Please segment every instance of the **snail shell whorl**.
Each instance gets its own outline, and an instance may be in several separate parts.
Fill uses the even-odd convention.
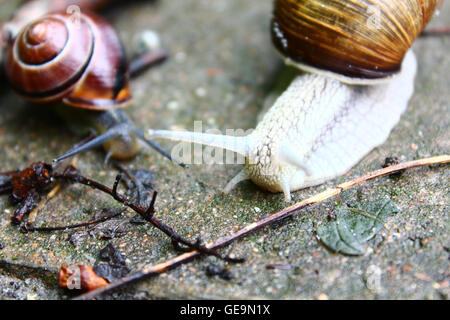
[[[65,13],[54,13],[43,17],[27,25],[20,33],[8,51],[5,58],[5,72],[12,86],[27,99],[39,103],[45,103],[62,101],[69,105],[83,108],[101,110],[127,105],[131,100],[128,84],[128,66],[122,46],[118,37],[114,30],[107,22],[95,15],[83,13],[78,21],[74,21],[72,17]]]
[[[272,24],[272,36],[274,44],[279,51],[288,58],[300,64],[300,68],[304,66],[335,73],[349,78],[370,79],[385,78],[398,72],[405,54],[409,48],[431,18],[436,8],[441,4],[442,0],[404,0],[400,1],[384,0],[372,0],[368,1],[350,0],[276,0]]]

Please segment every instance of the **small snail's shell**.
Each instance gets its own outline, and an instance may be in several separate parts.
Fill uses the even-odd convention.
[[[92,11],[98,10],[107,5],[115,2],[119,0],[28,0],[19,7],[10,21],[8,21],[6,31],[10,36],[15,37],[20,30],[26,25],[35,20],[51,12],[65,11],[68,13]]]
[[[403,0],[399,1],[387,0],[364,1],[358,0],[276,0],[272,25],[272,37],[275,46],[287,59],[306,71],[324,71],[328,74],[333,72],[339,80],[352,83],[361,81],[369,83],[361,79],[380,79],[398,73],[405,54],[432,16],[436,8],[441,4],[442,0]]]
[[[128,64],[120,41],[115,31],[108,23],[98,16],[91,14],[81,13],[78,20],[66,13],[51,13],[27,25],[19,34],[8,50],[5,59],[5,71],[8,79],[13,87],[26,98],[36,103],[45,103],[62,101],[68,105],[89,109],[104,110],[128,104],[131,100],[128,84]]]

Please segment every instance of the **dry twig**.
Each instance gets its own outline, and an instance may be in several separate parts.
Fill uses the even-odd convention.
[[[145,220],[150,223],[165,234],[170,238],[175,248],[195,250],[201,254],[211,255],[223,260],[230,262],[240,263],[244,261],[243,259],[233,258],[227,256],[223,256],[201,243],[200,239],[194,242],[191,242],[180,235],[170,227],[154,216],[155,210],[154,206],[157,195],[156,191],[153,192],[153,196],[149,206],[146,208],[140,205],[135,204],[124,196],[118,193],[118,187],[122,178],[122,174],[117,175],[112,188],[110,188],[94,180],[85,177],[80,174],[72,167],[68,167],[63,173],[54,173],[53,177],[57,179],[61,179],[65,181],[70,181],[88,186],[92,188],[103,192],[113,197],[117,201],[130,208],[141,216]],[[180,245],[186,246],[184,248]]]

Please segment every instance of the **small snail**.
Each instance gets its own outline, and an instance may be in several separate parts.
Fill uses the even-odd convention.
[[[410,48],[414,40],[421,32],[440,4],[440,0],[404,0],[400,1],[384,0],[365,1],[357,0],[275,0],[272,24],[272,38],[275,46],[287,63],[307,72],[297,76],[290,85],[267,112],[251,134],[241,137],[177,131],[149,130],[147,138],[162,138],[197,143],[227,149],[245,156],[246,163],[242,171],[227,184],[225,192],[230,191],[238,182],[249,179],[259,186],[272,192],[284,192],[286,202],[290,200],[292,191],[318,184],[345,173],[372,149],[384,142],[404,111],[413,92],[416,69],[416,59]]]
[[[11,86],[22,96],[32,102],[40,104],[56,104],[56,110],[69,120],[72,126],[76,127],[82,124],[100,134],[88,142],[71,150],[54,161],[61,160],[91,148],[103,145],[107,152],[107,158],[126,159],[134,157],[141,148],[141,142],[150,146],[168,158],[171,156],[155,143],[145,138],[144,133],[138,129],[120,108],[127,106],[132,102],[129,86],[129,65],[119,38],[113,27],[97,15],[83,11],[79,7],[76,18],[71,12],[57,11],[43,15],[42,13],[56,7],[75,3],[91,9],[109,1],[96,1],[52,0],[42,2],[34,1],[20,11],[10,24],[8,45],[4,55],[4,72]],[[38,19],[30,19],[30,15],[39,15]],[[74,108],[61,108],[60,103]],[[20,30],[15,36],[15,30]]]

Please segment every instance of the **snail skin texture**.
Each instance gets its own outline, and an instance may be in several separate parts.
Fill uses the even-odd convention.
[[[246,136],[240,137],[149,129],[147,138],[164,138],[202,144],[227,149],[245,156],[247,164],[225,187],[225,192],[229,192],[238,182],[249,179],[262,188],[272,192],[283,192],[286,201],[290,201],[292,191],[319,184],[345,173],[370,151],[384,142],[406,108],[414,88],[414,81],[417,65],[415,55],[409,48],[431,18],[440,1],[426,0],[413,0],[395,1],[379,0],[370,2],[354,0],[276,0],[272,25],[272,40],[277,50],[284,58],[286,63],[308,73],[300,73],[264,116],[253,132]],[[370,8],[380,15],[375,28],[370,22]]]

